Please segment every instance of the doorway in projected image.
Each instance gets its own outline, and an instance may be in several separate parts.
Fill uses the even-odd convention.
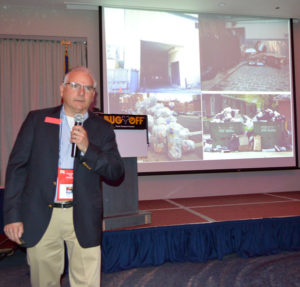
[[[168,89],[177,88],[181,86],[180,75],[180,67],[181,55],[182,47],[168,44],[164,43],[147,41],[141,41],[140,83],[140,88],[144,91],[164,89]]]

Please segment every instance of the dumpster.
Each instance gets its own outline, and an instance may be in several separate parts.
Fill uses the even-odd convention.
[[[253,129],[254,135],[258,135],[261,136],[261,145],[262,149],[267,149],[274,148],[275,145],[280,146],[282,146],[284,141],[284,135],[285,125],[284,121],[273,122],[259,121],[255,121]]]
[[[218,145],[224,146],[228,147],[233,135],[241,135],[244,133],[243,124],[240,122],[209,122],[209,129],[212,141],[214,142],[212,144],[214,148]]]

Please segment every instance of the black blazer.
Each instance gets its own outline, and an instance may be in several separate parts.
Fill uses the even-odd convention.
[[[51,218],[52,210],[49,206],[54,200],[56,185],[59,150],[59,124],[45,122],[46,116],[59,119],[61,106],[52,108],[34,111],[29,113],[20,130],[9,159],[6,176],[4,199],[4,223],[23,222],[24,226],[24,233],[22,237],[26,247],[32,247],[39,241],[46,230]],[[102,204],[101,176],[111,180],[117,180],[124,174],[124,165],[117,148],[114,131],[111,125],[89,111],[89,118],[83,123],[89,138],[89,146],[84,156],[77,156],[74,161],[73,207],[74,229],[79,242],[82,247],[92,247],[101,244],[102,226],[102,217],[103,209]]]

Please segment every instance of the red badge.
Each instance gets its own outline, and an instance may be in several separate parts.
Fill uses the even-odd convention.
[[[45,117],[45,118],[44,122],[54,124],[60,125],[61,123],[61,119],[57,118],[49,117]]]
[[[73,200],[73,169],[62,169],[58,168],[58,176],[57,185],[58,185],[56,197],[56,201],[69,201]]]

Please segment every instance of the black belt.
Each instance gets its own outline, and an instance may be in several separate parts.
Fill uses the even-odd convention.
[[[71,201],[67,202],[61,203],[53,203],[48,205],[49,207],[54,208],[68,208],[73,206],[73,202]]]

